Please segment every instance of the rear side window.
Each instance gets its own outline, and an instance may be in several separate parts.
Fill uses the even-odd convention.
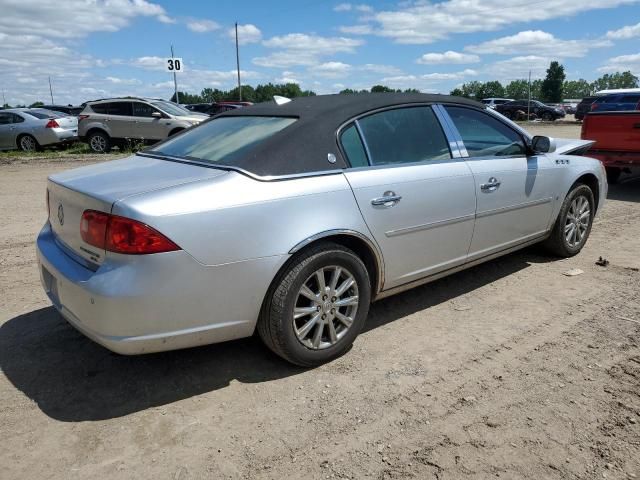
[[[96,113],[120,116],[132,116],[132,106],[131,102],[110,102],[108,103],[95,104],[91,105],[92,110]]]
[[[355,125],[352,125],[345,130],[344,130],[340,137],[341,144],[351,167],[367,166],[368,162],[365,149]]]
[[[526,154],[525,144],[521,136],[502,122],[488,114],[477,110],[461,107],[445,107],[462,138],[469,157],[513,156]]]
[[[633,104],[640,102],[640,94],[636,95],[627,95],[623,97],[622,102],[627,103],[635,103]]]
[[[225,165],[233,165],[239,160],[251,149],[296,121],[296,118],[280,117],[235,116],[237,117],[220,117],[204,123],[196,128],[189,130],[154,147],[148,152]]]
[[[431,107],[412,107],[389,110],[374,114],[357,120],[362,132],[370,154],[370,160],[373,165],[398,164],[434,161],[450,159],[451,155],[445,135]]]
[[[29,110],[24,113],[26,113],[36,118],[41,119],[55,118],[61,115],[60,114],[60,113],[48,110],[42,109],[38,109],[40,110]]]
[[[14,123],[12,118],[13,116],[12,114],[8,113],[0,113],[0,125],[5,125],[9,124]]]

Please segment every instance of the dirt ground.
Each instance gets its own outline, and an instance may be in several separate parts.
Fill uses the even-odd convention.
[[[322,367],[309,370],[292,367],[267,351],[256,338],[188,350],[137,357],[120,357],[91,342],[65,323],[50,305],[38,282],[33,241],[45,218],[45,176],[83,164],[82,158],[0,164],[0,397],[1,479],[149,478],[178,480],[208,478],[281,479],[287,478],[470,479],[623,479],[640,478],[640,179],[631,179],[612,187],[583,253],[571,259],[557,261],[533,247],[374,304],[364,331],[346,356]],[[563,126],[535,126],[535,133],[555,133]],[[570,278],[562,273],[577,267],[585,273]],[[594,264],[601,255],[611,262],[606,268]]]

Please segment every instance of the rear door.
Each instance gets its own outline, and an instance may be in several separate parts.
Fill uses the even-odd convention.
[[[465,261],[472,236],[476,203],[473,176],[468,166],[460,159],[456,144],[451,147],[432,106],[413,106],[386,110],[363,117],[343,129],[340,136],[341,145],[352,167],[345,172],[363,216],[383,254],[385,270],[384,289],[401,285],[458,265]]]
[[[545,155],[527,156],[525,141],[521,134],[492,114],[473,108],[458,106],[447,106],[446,110],[464,145],[463,155],[474,175],[477,206],[474,234],[469,253],[469,261],[541,236],[548,230],[553,206],[554,165]]]
[[[168,128],[166,119],[164,119],[165,115],[157,109],[150,105],[142,102],[133,102],[133,114],[136,132],[139,136],[136,138],[141,138],[147,140],[158,140],[167,138],[168,134]],[[153,113],[158,113],[162,116],[160,118],[152,117]]]
[[[107,113],[105,120],[109,125],[112,137],[121,139],[128,138],[140,138],[137,126],[134,122],[134,118],[132,115],[132,103],[128,101],[118,101],[107,104]]]
[[[15,147],[15,126],[13,120],[13,114],[8,112],[0,112],[0,148],[8,148]]]

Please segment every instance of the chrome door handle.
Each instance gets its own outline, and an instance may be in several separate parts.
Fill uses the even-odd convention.
[[[370,201],[373,206],[378,206],[391,207],[397,204],[402,198],[402,196],[396,194],[392,191],[386,191],[382,197],[375,198]]]
[[[491,177],[488,181],[487,183],[484,183],[480,185],[481,190],[485,192],[492,192],[498,189],[501,184],[502,183],[495,178],[496,177]]]

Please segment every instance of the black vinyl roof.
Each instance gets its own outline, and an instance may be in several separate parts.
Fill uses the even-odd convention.
[[[435,103],[466,105],[484,109],[485,105],[472,100],[445,95],[410,93],[365,93],[359,94],[326,95],[295,98],[284,104],[279,105],[274,102],[267,102],[225,112],[215,117],[258,116],[295,117],[297,121],[260,144],[239,161],[234,162],[234,166],[263,177],[303,174],[346,168],[348,164],[341,154],[337,144],[336,133],[340,126],[352,118],[373,110],[397,105]],[[336,162],[332,164],[328,162],[327,157],[330,152],[336,156]]]

